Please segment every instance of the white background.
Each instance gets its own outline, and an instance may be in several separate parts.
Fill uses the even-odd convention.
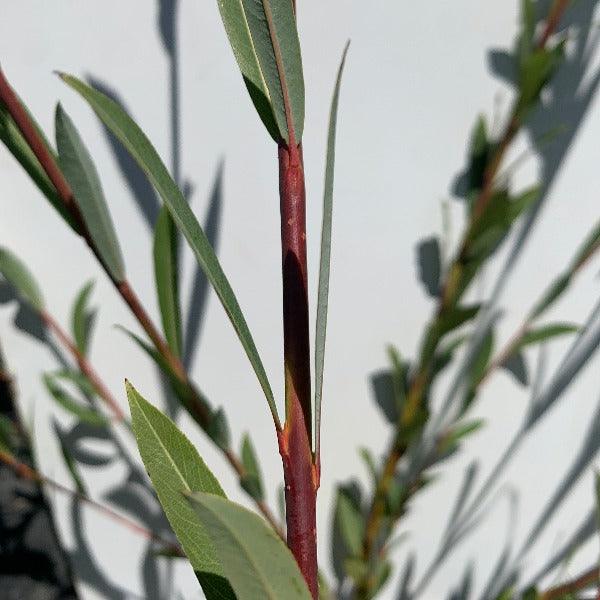
[[[353,475],[367,481],[356,451],[360,445],[382,452],[389,431],[372,401],[368,375],[385,365],[385,345],[393,341],[407,357],[414,355],[432,303],[416,280],[415,244],[441,230],[441,201],[450,197],[452,180],[463,165],[469,133],[478,112],[507,111],[511,92],[489,73],[487,51],[511,46],[517,23],[517,3],[464,0],[457,2],[300,2],[299,16],[306,84],[306,124],[304,140],[308,194],[308,232],[311,299],[315,299],[325,138],[330,98],[340,54],[347,37],[353,39],[341,95],[335,194],[334,240],[323,422],[323,482],[319,497],[319,547],[322,564],[328,569],[330,504],[335,484]],[[157,31],[157,7],[154,1],[58,2],[4,0],[0,15],[0,55],[5,73],[51,137],[55,101],[60,100],[78,126],[95,159],[123,248],[129,277],[155,319],[159,320],[153,288],[150,235],[116,165],[99,123],[88,108],[51,73],[56,69],[102,80],[118,91],[163,158],[170,165],[168,61]],[[232,56],[214,1],[181,1],[179,13],[182,101],[182,174],[194,184],[192,206],[202,222],[219,158],[225,159],[223,207],[218,254],[239,299],[281,405],[282,394],[279,237],[276,150],[253,111]],[[22,256],[42,284],[50,311],[67,327],[74,293],[90,277],[97,281],[93,299],[100,310],[91,356],[95,366],[125,408],[123,380],[128,377],[150,401],[160,405],[162,393],[152,366],[112,325],[119,322],[138,331],[134,321],[82,242],[68,231],[3,147],[0,151],[0,242]],[[476,533],[459,547],[428,587],[422,598],[445,598],[470,562],[475,562],[478,589],[502,552],[506,536],[513,533],[518,547],[578,449],[600,396],[598,360],[581,376],[521,450],[504,480],[518,493],[517,518],[512,524],[503,498]],[[504,295],[505,315],[499,337],[505,340],[548,280],[568,263],[578,242],[598,217],[600,113],[592,102]],[[271,420],[255,377],[215,295],[211,295],[193,370],[194,378],[214,403],[226,406],[236,442],[243,431],[250,430],[260,453],[273,505],[281,471]],[[487,427],[469,441],[464,455],[442,467],[438,482],[416,498],[404,527],[411,536],[394,554],[396,565],[403,565],[409,550],[416,552],[418,574],[432,557],[466,465],[476,455],[488,471],[520,422],[529,396],[503,372],[493,378],[475,412],[487,419]],[[12,326],[15,304],[0,305],[0,338],[17,381],[25,414],[35,420],[41,469],[67,483],[48,417],[58,411],[44,393],[39,374],[57,366],[49,350]],[[138,559],[142,541],[90,510],[85,511],[85,526],[95,559],[110,580],[127,590],[143,594]],[[532,574],[589,510],[593,503],[592,472],[588,470],[526,560],[526,572]],[[572,292],[551,312],[553,318],[583,322],[598,298],[597,262],[579,278]],[[184,417],[180,421],[231,497],[246,502],[223,460]],[[97,499],[121,480],[123,467],[83,470]],[[594,538],[568,566],[565,576],[576,574],[598,555]],[[176,587],[188,597],[198,596],[190,568],[178,567]],[[518,182],[534,182],[538,163],[531,155],[517,173]],[[55,496],[61,517],[61,532],[67,545],[73,541],[65,502]],[[566,339],[549,347],[550,366],[556,365],[570,344]],[[194,261],[186,252],[183,299],[186,306]],[[459,237],[462,209],[453,201],[452,236]],[[83,598],[104,597],[82,582]],[[381,597],[395,598],[396,580]],[[491,269],[482,288],[488,290],[495,277]],[[533,368],[535,351],[527,355]]]

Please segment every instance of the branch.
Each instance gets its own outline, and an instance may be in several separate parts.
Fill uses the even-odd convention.
[[[453,306],[460,296],[459,283],[462,275],[464,258],[468,254],[470,234],[493,197],[494,183],[504,158],[522,124],[516,104],[494,152],[489,161],[484,172],[482,188],[474,204],[470,220],[465,230],[458,254],[448,269],[434,316],[427,330],[432,330],[449,308]],[[378,480],[366,521],[363,542],[363,558],[367,565],[372,565],[371,557],[379,539],[385,514],[386,498],[399,462],[405,454],[408,447],[406,440],[402,440],[396,429],[385,456],[383,469]],[[424,400],[429,380],[429,374],[433,357],[427,358],[422,353],[415,373],[410,383],[400,421],[401,425],[408,430],[418,417],[420,407]],[[568,1],[558,0],[549,13],[544,30],[536,46],[542,50],[556,29],[568,5]],[[376,576],[369,567],[367,574],[357,583],[358,598],[367,598],[376,581]],[[391,532],[394,527],[386,527]],[[400,517],[396,514],[395,521]]]
[[[576,578],[568,582],[552,588],[539,595],[539,600],[560,600],[566,596],[588,588],[595,584],[600,583],[600,572],[598,566],[596,566],[585,572]]]
[[[112,283],[177,379],[185,388],[190,399],[190,404],[184,403],[184,408],[205,432],[210,424],[210,410],[191,381],[180,359],[173,353],[148,314],[132,286],[128,280],[116,281],[110,274],[102,260],[85,224],[71,189],[62,172],[31,119],[28,113],[11,87],[0,67],[0,102],[6,106],[8,112],[55,188],[65,208],[72,217],[81,235],[108,276]],[[241,462],[235,455],[232,450],[219,447],[227,461],[239,476],[240,483],[246,472]],[[275,526],[276,521],[264,503],[256,502],[257,508],[270,523]],[[110,394],[98,379],[104,391],[103,396],[106,401]],[[51,326],[60,338],[54,321]],[[281,535],[281,529],[277,526],[276,531]]]

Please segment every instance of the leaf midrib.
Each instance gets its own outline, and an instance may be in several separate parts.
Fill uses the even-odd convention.
[[[276,34],[270,0],[261,0],[266,19],[277,68],[283,97],[287,128],[288,130],[288,147],[293,148],[297,146],[290,98],[280,45]]]
[[[144,420],[150,428],[159,445],[164,451],[169,461],[172,465],[175,471],[185,486],[187,491],[192,491],[191,488],[181,472],[178,466],[172,458],[171,454],[163,443],[160,437],[138,401],[134,398],[137,408]]]

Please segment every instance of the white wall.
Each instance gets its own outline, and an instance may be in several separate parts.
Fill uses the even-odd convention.
[[[414,355],[432,304],[416,281],[415,246],[421,238],[441,230],[440,200],[450,197],[451,181],[463,164],[468,135],[478,112],[508,109],[510,92],[489,73],[486,55],[489,48],[510,46],[516,27],[516,2],[345,2],[298,3],[307,96],[305,137],[311,298],[315,299],[325,138],[330,96],[340,53],[347,38],[353,39],[341,95],[335,198],[334,240],[323,432],[324,478],[319,499],[320,556],[328,564],[329,507],[335,483],[355,474],[367,481],[355,449],[360,445],[383,451],[388,432],[370,397],[368,374],[385,365],[385,344],[392,341],[408,356]],[[170,164],[168,63],[156,31],[156,2],[3,1],[0,23],[0,55],[5,73],[50,135],[55,101],[59,99],[74,119],[97,162],[133,283],[158,319],[153,289],[150,236],[116,166],[100,125],[88,108],[51,73],[56,69],[101,79],[118,91],[166,161]],[[280,270],[276,154],[247,97],[222,28],[215,1],[181,1],[182,173],[194,183],[193,208],[202,220],[207,207],[211,181],[220,157],[225,159],[224,201],[218,254],[238,296],[281,405]],[[0,243],[19,253],[41,281],[51,310],[66,325],[75,291],[90,276],[98,280],[94,298],[100,310],[92,352],[93,363],[125,407],[122,379],[129,378],[149,400],[159,403],[161,390],[152,366],[113,326],[117,322],[136,329],[134,321],[80,240],[69,232],[4,149],[0,149]],[[592,103],[528,244],[508,283],[501,337],[506,339],[550,276],[567,264],[579,240],[598,217],[600,113]],[[525,445],[504,480],[518,491],[517,519],[511,526],[517,540],[522,540],[578,448],[600,395],[597,358]],[[226,406],[236,441],[243,430],[252,430],[269,482],[281,480],[280,463],[266,402],[219,302],[211,295],[193,375],[214,403]],[[475,412],[488,418],[488,426],[468,443],[465,454],[442,469],[438,483],[416,498],[405,526],[412,536],[395,555],[400,566],[410,548],[418,554],[417,571],[422,572],[434,552],[466,464],[476,456],[488,470],[519,423],[529,396],[503,373],[494,377]],[[35,419],[41,464],[45,472],[67,482],[47,418],[56,411],[41,388],[40,373],[57,365],[48,350],[12,326],[13,304],[0,306],[0,338],[17,379],[25,413]],[[474,560],[480,586],[502,551],[509,524],[503,499],[469,541],[460,547],[434,579],[422,598],[438,600],[457,584],[466,565]],[[85,511],[85,525],[97,561],[111,580],[136,593],[143,589],[137,562],[142,542],[89,509]],[[575,489],[526,562],[532,573],[593,505],[591,471]],[[598,299],[597,264],[581,275],[574,290],[553,312],[551,317],[582,322]],[[232,497],[246,502],[222,459],[184,417],[180,421]],[[115,466],[86,470],[85,474],[98,499],[119,481],[123,468]],[[596,540],[567,567],[572,575],[588,565],[597,554]],[[189,568],[177,567],[177,588],[191,598],[196,588]],[[534,180],[538,163],[532,156],[518,172],[517,179],[525,184]],[[65,543],[72,539],[65,502],[56,496]],[[564,340],[549,347],[550,366],[556,365],[570,344]],[[454,202],[453,231],[455,240],[460,230],[461,206]],[[186,253],[185,301],[194,260]],[[85,598],[102,597],[82,584]],[[393,599],[395,583],[383,597]],[[574,100],[563,99],[566,114]],[[484,282],[491,287],[495,269]]]

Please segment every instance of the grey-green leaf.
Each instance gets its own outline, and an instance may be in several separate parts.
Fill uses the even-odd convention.
[[[93,407],[84,405],[73,397],[66,389],[57,382],[57,378],[59,378],[61,374],[51,374],[47,373],[42,377],[46,388],[53,399],[64,409],[75,416],[81,422],[94,426],[100,427],[108,424],[108,419]]]
[[[87,489],[84,480],[79,471],[77,463],[75,459],[67,446],[67,445],[56,424],[55,425],[55,430],[56,428],[61,451],[64,461],[66,467],[69,472],[77,490],[80,494],[87,495]]]
[[[241,460],[246,472],[241,481],[241,485],[248,494],[255,499],[260,501],[264,500],[264,487],[259,463],[251,440],[248,434],[243,435],[241,449]]]
[[[327,146],[321,239],[321,247],[316,324],[315,349],[315,406],[314,410],[315,454],[318,461],[320,456],[320,434],[323,381],[327,323],[329,290],[332,225],[333,192],[334,182],[335,152],[338,107],[341,79],[349,45],[349,41],[344,49],[337,76],[330,112]]]
[[[187,498],[204,525],[211,538],[224,570],[239,600],[310,600],[311,596],[291,552],[261,517],[226,499],[208,493],[194,493]]]
[[[548,287],[541,298],[531,310],[530,317],[532,319],[538,318],[556,302],[568,288],[571,282],[571,273],[566,273],[556,278]]]
[[[347,549],[350,556],[360,556],[362,549],[362,542],[364,531],[364,518],[355,500],[349,495],[345,489],[339,488],[337,498],[335,512],[335,524]]]
[[[590,256],[600,248],[600,220],[588,235],[578,250],[571,266],[571,271],[574,271],[578,269],[588,260]]]
[[[94,312],[89,309],[89,298],[94,286],[94,281],[88,281],[79,292],[74,303],[72,313],[72,328],[73,334],[77,347],[82,354],[86,356],[89,345],[89,341]]]
[[[126,387],[131,413],[133,429],[142,459],[170,524],[191,563],[208,598],[236,598],[227,581],[223,576],[224,572],[212,542],[200,520],[186,499],[183,493],[206,492],[224,497],[224,493],[219,483],[191,443],[172,421],[144,399],[127,381]]]
[[[0,247],[0,273],[16,290],[22,298],[34,307],[38,311],[43,310],[45,303],[39,286],[31,273],[22,261],[15,255],[6,248]]]
[[[166,206],[163,206],[160,212],[155,226],[153,251],[155,278],[157,293],[163,326],[167,342],[171,350],[179,357],[181,356],[182,341],[181,330],[181,316],[179,303],[177,261],[177,240],[175,224]]]
[[[529,329],[522,338],[518,346],[519,349],[532,344],[543,342],[556,337],[572,334],[579,331],[579,326],[568,323],[557,323]]]
[[[301,141],[304,124],[304,83],[300,47],[292,0],[218,0],[219,10],[236,59],[254,104],[270,134],[278,142],[282,139],[289,143],[293,139],[297,145]],[[289,125],[293,126],[293,132],[289,132]]]
[[[96,168],[89,153],[73,123],[60,104],[57,104],[55,117],[56,139],[59,156],[59,164],[72,190],[86,226],[103,262],[108,270],[112,278],[119,282],[124,279],[125,271],[121,251]]]
[[[205,234],[191,209],[154,148],[146,136],[139,127],[123,110],[119,105],[105,95],[73,77],[63,73],[62,79],[86,100],[109,130],[119,139],[145,173],[158,192],[169,209],[174,220],[186,238],[196,257],[216,292],[232,323],[254,369],[269,404],[274,420],[279,428],[280,423],[272,391],[265,370],[246,322],[234,293]]]

